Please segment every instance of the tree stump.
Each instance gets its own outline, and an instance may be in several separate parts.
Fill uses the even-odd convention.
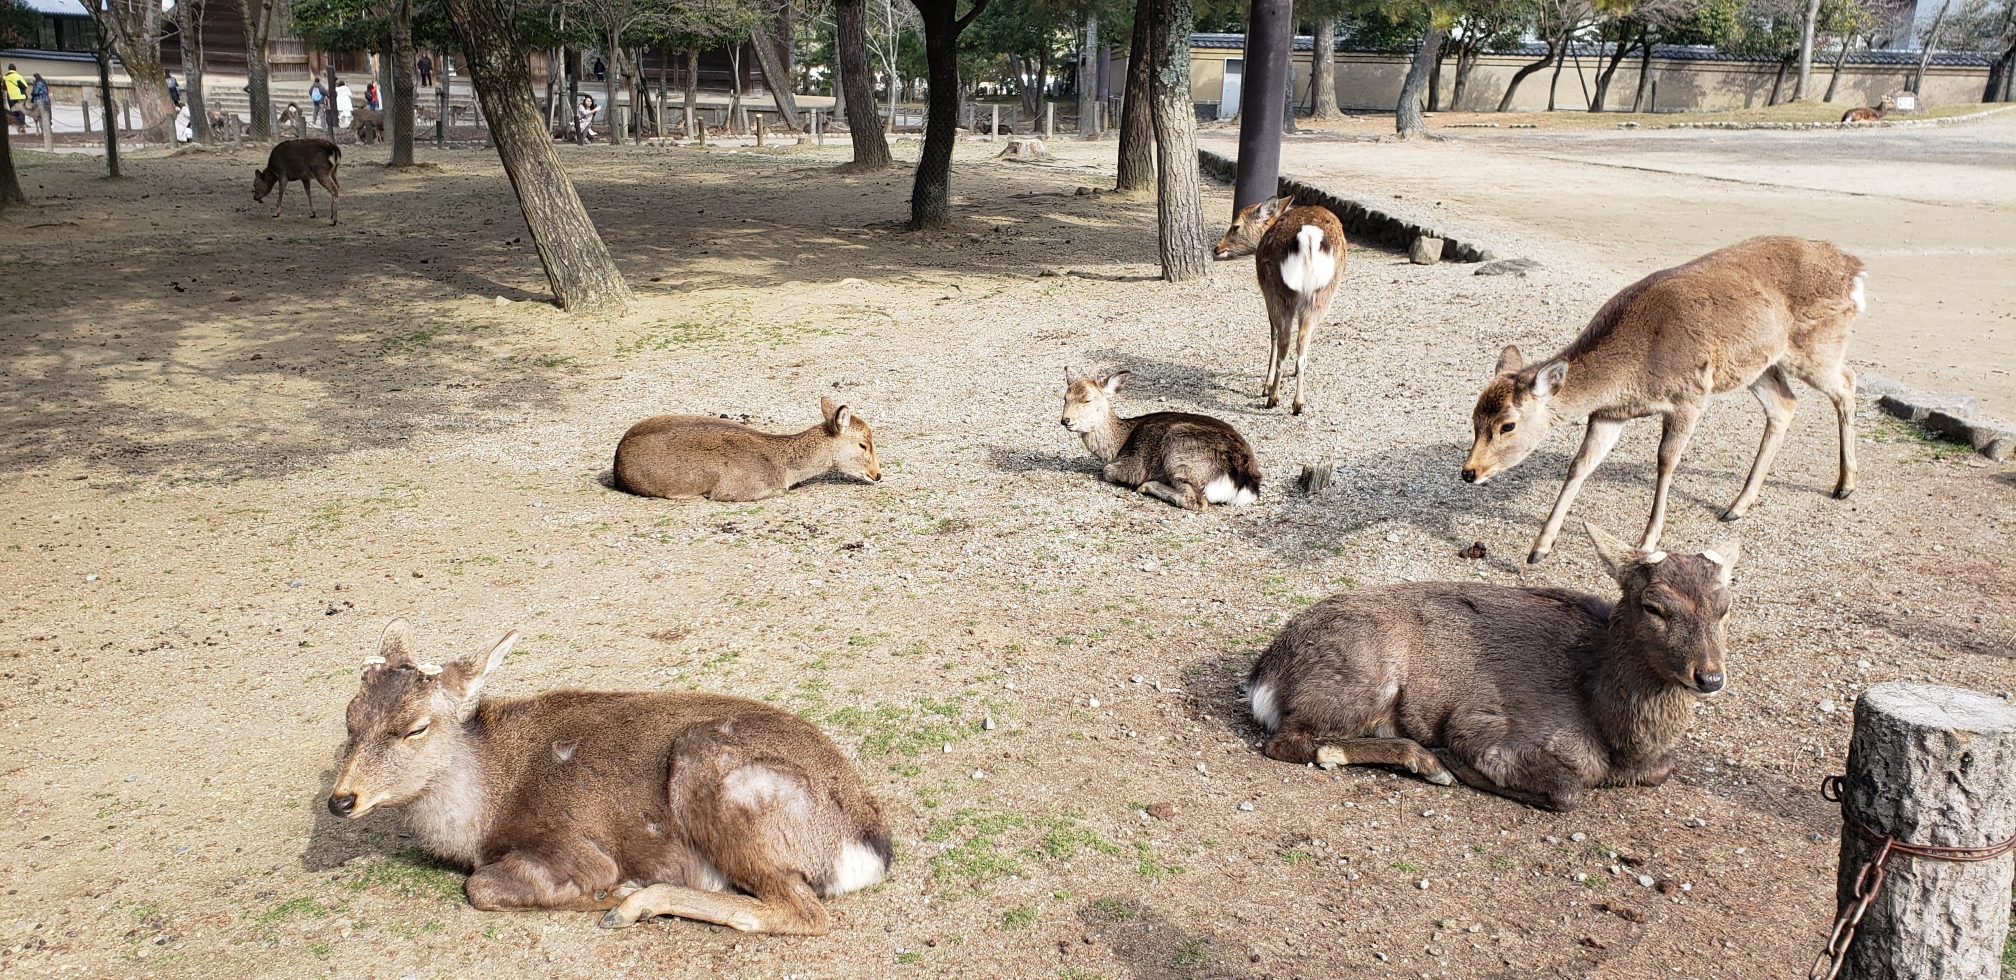
[[[1998,698],[1956,688],[1892,682],[1870,686],[1858,700],[1842,795],[1843,814],[1877,833],[1907,844],[1978,848],[2001,843],[2016,834],[2016,707]],[[1838,974],[1842,980],[1957,980],[1998,976],[2008,931],[2014,854],[1977,862],[1959,862],[1891,852],[1882,888],[1864,915]],[[1857,875],[1881,846],[1844,824],[1837,877],[1837,908],[1854,903]]]

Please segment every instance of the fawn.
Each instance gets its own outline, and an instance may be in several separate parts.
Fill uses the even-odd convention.
[[[675,498],[703,497],[717,501],[754,501],[776,496],[797,484],[832,471],[877,483],[881,478],[869,423],[829,397],[821,398],[822,423],[794,435],[768,434],[732,421],[711,417],[667,415],[649,418],[626,431],[615,452],[614,471],[616,489],[644,496]]]
[[[1201,511],[1209,504],[1252,504],[1260,488],[1261,477],[1248,442],[1230,425],[1217,419],[1190,413],[1161,412],[1124,419],[1112,410],[1109,398],[1118,393],[1132,374],[1123,370],[1098,381],[1067,367],[1064,413],[1059,423],[1081,437],[1087,449],[1105,465],[1102,476],[1108,482],[1126,486],[1188,510]]]

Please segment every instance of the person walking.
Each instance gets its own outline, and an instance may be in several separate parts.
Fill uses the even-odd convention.
[[[429,54],[423,52],[419,55],[416,65],[417,72],[419,76],[419,84],[424,87],[433,86],[433,63]]]
[[[31,113],[37,121],[38,128],[51,126],[53,122],[53,115],[49,85],[37,71],[33,76],[30,88],[30,107]]]
[[[602,58],[598,56],[594,62],[592,68],[592,72],[597,82],[606,80],[606,65]]]
[[[180,87],[174,75],[170,72],[166,77],[168,93],[174,106],[181,107],[183,103]]]
[[[337,127],[346,128],[351,125],[354,109],[353,96],[346,80],[339,78],[336,84],[335,93],[335,106],[337,114]]]
[[[29,96],[27,81],[18,71],[14,64],[9,64],[0,82],[4,82],[6,109],[9,116],[20,131],[26,132],[25,111]]]
[[[310,125],[320,125],[324,118],[324,111],[325,93],[321,79],[318,78],[312,82],[309,92],[309,97],[311,104],[309,119]]]
[[[365,96],[367,107],[375,111],[382,110],[380,99],[380,90],[375,80],[368,84]]]

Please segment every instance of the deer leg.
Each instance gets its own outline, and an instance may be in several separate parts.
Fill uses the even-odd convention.
[[[762,898],[722,892],[714,892],[660,883],[633,893],[601,918],[603,928],[619,929],[630,927],[643,919],[665,915],[728,926],[741,931],[795,935],[824,935],[831,930],[830,916],[802,877],[795,876],[765,885]]]
[[[1404,767],[1436,785],[1452,785],[1455,779],[1437,756],[1412,739],[1392,737],[1350,739],[1319,746],[1315,753],[1315,761],[1320,764],[1351,765],[1388,765]]]
[[[284,205],[284,194],[289,182],[283,181],[278,184],[275,211],[272,217],[277,218],[281,216],[282,208]]]
[[[583,911],[601,911],[618,905],[619,868],[599,848],[574,846],[552,855],[513,850],[497,861],[478,868],[467,881],[464,889],[472,907],[488,911],[544,909]]]
[[[1838,364],[1832,378],[1822,377],[1823,384],[1816,384],[1832,401],[1836,411],[1839,430],[1839,474],[1833,496],[1837,499],[1846,499],[1854,492],[1857,472],[1855,453],[1855,432],[1853,421],[1855,402],[1856,379],[1853,371],[1844,364]]]
[[[317,181],[321,183],[329,193],[331,198],[331,226],[337,224],[337,205],[340,194],[340,188],[336,180],[333,170],[327,177],[317,176]]]
[[[1201,511],[1206,509],[1208,504],[1200,488],[1192,482],[1179,480],[1176,486],[1160,481],[1149,481],[1140,485],[1139,492],[1155,497],[1173,505],[1192,511]]]
[[[1313,307],[1301,311],[1298,317],[1299,323],[1296,341],[1296,386],[1292,406],[1292,414],[1298,415],[1302,414],[1305,404],[1303,392],[1303,383],[1306,370],[1309,349],[1324,312]]]
[[[1657,456],[1657,474],[1652,509],[1640,548],[1647,551],[1655,549],[1663,528],[1671,484],[1680,458],[1701,415],[1702,405],[1681,404],[1665,418]]]
[[[1570,507],[1582,484],[1613,448],[1622,431],[1623,420],[1592,417],[1588,421],[1583,442],[1571,464],[1569,473],[1555,504],[1529,555],[1528,564],[1537,564],[1550,553]]]
[[[1447,748],[1438,748],[1432,752],[1449,772],[1466,785],[1479,791],[1501,796],[1532,807],[1557,812],[1570,812],[1578,806],[1583,787],[1579,778],[1568,768],[1557,763],[1549,765],[1544,771],[1528,774],[1534,777],[1535,787],[1509,786],[1498,783]]]
[[[318,216],[316,210],[313,199],[311,179],[305,178],[300,179],[304,186],[304,193],[307,194],[311,209],[311,218]]]
[[[1762,484],[1783,442],[1796,411],[1797,401],[1781,366],[1774,365],[1761,374],[1750,387],[1762,406],[1765,416],[1765,428],[1757,455],[1745,484],[1738,496],[1722,516],[1723,521],[1735,521],[1746,515],[1758,498]]]

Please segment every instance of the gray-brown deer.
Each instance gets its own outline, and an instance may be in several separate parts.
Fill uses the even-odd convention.
[[[418,844],[434,855],[473,869],[465,887],[470,904],[485,911],[549,909],[607,912],[601,924],[617,929],[654,915],[671,915],[757,932],[820,935],[830,930],[830,916],[821,901],[883,881],[891,854],[887,826],[854,767],[819,729],[789,713],[740,697],[695,693],[557,691],[517,700],[485,700],[480,691],[518,637],[509,633],[481,661],[472,658],[437,666],[414,658],[410,626],[402,618],[388,625],[347,710],[348,744],[327,806],[337,816],[355,820],[383,806],[398,808]]]
[[[1265,754],[1290,764],[1401,765],[1440,785],[1456,782],[1540,808],[1568,812],[1589,788],[1662,784],[1673,771],[1672,749],[1691,723],[1696,701],[1724,688],[1724,622],[1729,614],[1731,573],[1741,551],[1733,541],[1695,555],[1639,551],[1590,526],[1598,554],[1622,591],[1619,601],[1556,588],[1516,588],[1478,582],[1409,583],[1337,594],[1300,613],[1284,627],[1253,667],[1247,685],[1253,715],[1271,734]]]
[[[1105,465],[1102,478],[1191,511],[1202,511],[1210,504],[1252,504],[1260,490],[1261,476],[1249,444],[1232,426],[1218,419],[1190,413],[1161,412],[1124,419],[1113,410],[1110,402],[1132,375],[1123,370],[1098,381],[1067,367],[1064,411],[1059,424],[1080,436],[1086,448]]]
[[[326,139],[312,138],[288,140],[278,143],[270,153],[266,169],[255,171],[254,200],[260,202],[277,187],[279,192],[273,217],[279,218],[287,184],[297,180],[302,182],[311,207],[311,217],[316,217],[310,180],[323,184],[331,196],[331,226],[337,224],[337,201],[340,195],[337,171],[341,155],[340,148]]]
[[[669,415],[653,417],[633,426],[622,438],[614,455],[615,488],[638,495],[671,498],[703,497],[717,501],[750,501],[771,498],[806,480],[833,472],[875,483],[881,478],[870,425],[846,407],[825,396],[821,399],[822,423],[791,436],[766,433],[738,423],[714,417]]]
[[[1614,446],[1626,421],[1658,414],[1663,422],[1652,508],[1640,547],[1655,550],[1665,521],[1669,491],[1677,463],[1712,396],[1747,386],[1763,406],[1765,425],[1762,442],[1743,488],[1721,519],[1735,521],[1752,509],[1797,408],[1791,377],[1822,391],[1834,404],[1839,430],[1839,473],[1833,496],[1843,500],[1855,490],[1854,373],[1845,362],[1851,322],[1865,307],[1863,263],[1827,243],[1777,235],[1749,239],[1639,280],[1610,299],[1575,340],[1549,359],[1528,364],[1517,347],[1506,346],[1473,411],[1473,445],[1461,473],[1463,481],[1481,484],[1526,458],[1557,421],[1587,416],[1586,433],[1551,512],[1527,559],[1536,564],[1549,553],[1581,485]]]
[[[1292,340],[1295,348],[1296,385],[1291,413],[1301,415],[1305,405],[1303,390],[1309,349],[1330,307],[1345,269],[1348,248],[1340,221],[1328,208],[1317,206],[1294,207],[1291,197],[1278,197],[1243,208],[1215,248],[1214,255],[1220,261],[1246,255],[1255,255],[1257,276],[1267,308],[1271,334],[1269,365],[1263,392],[1269,409],[1278,406],[1281,377]]]

